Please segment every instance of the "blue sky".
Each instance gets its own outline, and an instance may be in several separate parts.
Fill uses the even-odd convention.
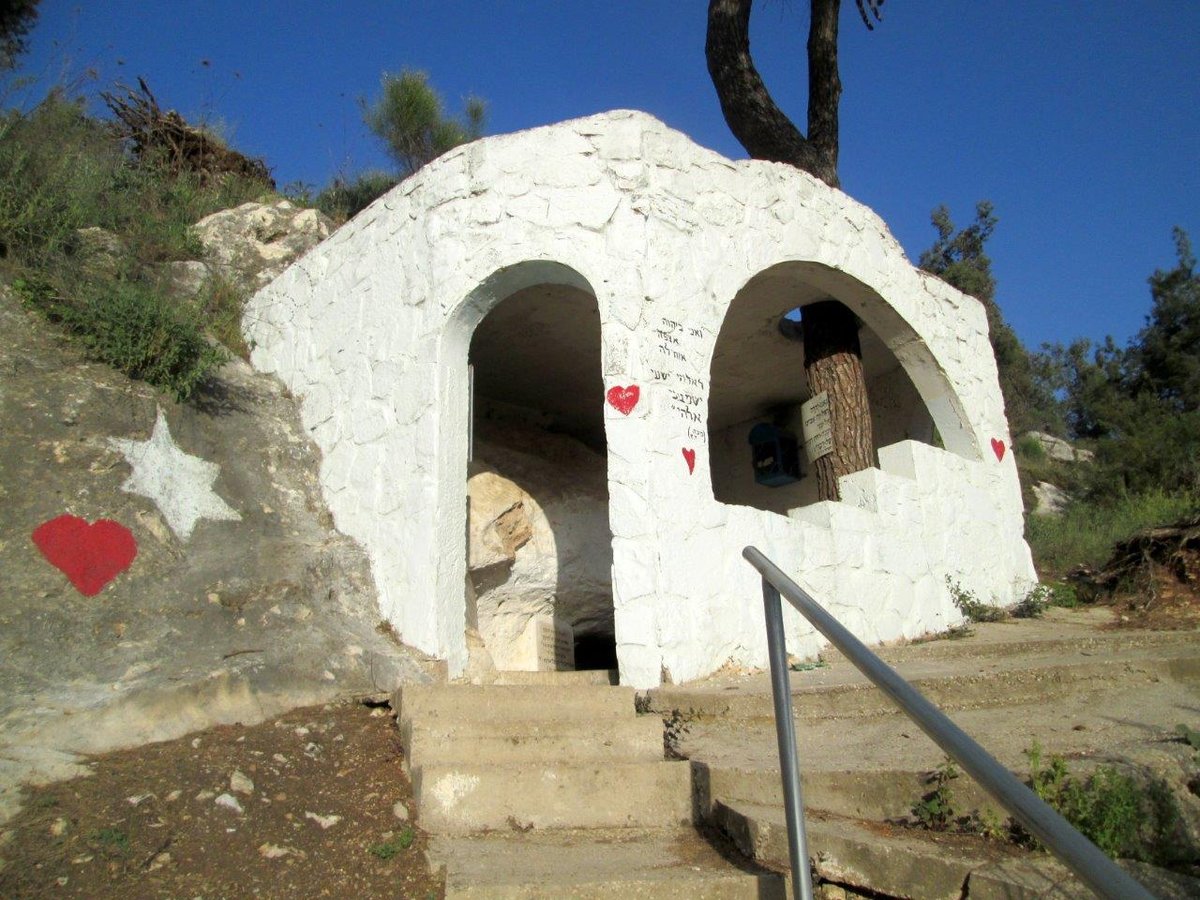
[[[1088,2],[891,0],[876,31],[865,31],[850,0],[842,0],[841,176],[844,190],[879,213],[914,260],[935,238],[928,214],[939,202],[949,206],[956,225],[970,222],[977,199],[991,199],[1001,222],[990,245],[1002,310],[1027,345],[1111,334],[1123,343],[1141,327],[1150,302],[1146,279],[1155,268],[1174,265],[1171,226],[1182,225],[1200,246],[1200,4],[1192,0],[1092,0]],[[290,0],[111,0],[89,3],[43,0],[24,69],[45,84],[95,71],[86,92],[144,76],[162,103],[193,119],[218,123],[239,150],[265,157],[280,185],[300,181],[320,188],[334,175],[388,164],[362,123],[357,99],[376,95],[381,73],[409,67],[426,70],[453,110],[472,92],[489,101],[488,133],[504,133],[620,107],[646,110],[705,146],[737,159],[745,156],[723,121],[703,60],[705,0]],[[800,0],[759,0],[750,32],[755,59],[776,100],[801,126],[805,119],[807,4]]]

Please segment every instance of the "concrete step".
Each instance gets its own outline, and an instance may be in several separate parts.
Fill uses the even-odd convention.
[[[631,708],[626,717],[598,721],[569,719],[559,721],[533,720],[452,721],[423,718],[417,721],[401,721],[400,730],[408,773],[423,765],[541,763],[563,762],[574,765],[590,762],[660,762],[664,756],[662,721],[654,717],[636,717]]]
[[[783,877],[752,865],[735,866],[692,829],[604,829],[515,832],[462,836],[435,836],[428,852],[434,863],[446,867],[446,900],[566,900],[592,900],[639,897],[679,900],[782,900],[786,897]]]
[[[607,827],[661,827],[687,825],[693,821],[690,766],[684,760],[632,763],[596,763],[589,765],[424,765],[414,770],[413,785],[422,827],[429,832],[458,833],[475,831]]]
[[[613,686],[620,684],[618,670],[608,670],[544,671],[503,671],[497,672],[492,683],[503,685],[580,685]]]
[[[1200,642],[1133,649],[1112,660],[1084,657],[1069,663],[1023,660],[1010,666],[1002,660],[979,666],[978,674],[920,675],[919,666],[902,666],[901,671],[925,697],[945,711],[979,709],[1052,702],[1094,687],[1100,689],[1124,680],[1172,681],[1189,686],[1200,685]],[[792,702],[796,718],[806,723],[840,719],[869,718],[903,714],[859,672],[816,670],[791,673]],[[702,685],[666,686],[648,692],[650,710],[666,715],[676,710],[690,716],[730,719],[757,720],[774,718],[769,684],[759,677],[743,685],[707,686]],[[943,664],[962,671],[962,660]],[[906,669],[919,669],[913,678]]]
[[[904,819],[912,815],[912,807],[933,788],[927,783],[929,772],[894,770],[801,772],[802,794],[806,808],[838,816],[879,821]],[[699,810],[707,818],[717,800],[783,808],[781,777],[777,763],[773,768],[718,768],[693,760],[693,779]],[[996,802],[968,776],[963,775],[952,783],[955,808],[963,813],[988,811],[1002,818],[1008,817]]]
[[[984,869],[995,871],[998,863],[1011,864],[1023,854],[1011,847],[962,835],[938,834],[842,818],[809,816],[806,822],[810,857],[820,878],[894,897],[922,900],[960,900],[972,871]],[[714,809],[716,823],[745,855],[780,870],[789,870],[788,840],[784,813],[781,807],[718,801]]]
[[[1049,753],[1077,760],[1126,758],[1173,737],[1180,710],[1195,707],[1196,689],[1173,681],[1130,675],[1099,690],[1093,686],[1053,703],[1032,703],[951,712],[950,718],[1010,770],[1025,778],[1030,768],[1026,752],[1035,740]],[[929,772],[943,763],[945,753],[903,715],[798,723],[797,744],[802,772]],[[779,770],[778,751],[773,720],[725,720],[711,719],[689,722],[678,744],[682,753],[715,769]],[[969,779],[956,780],[955,789]]]
[[[495,721],[499,719],[533,720],[538,719],[599,721],[609,718],[631,716],[634,711],[634,689],[630,687],[584,685],[403,685],[393,695],[393,706],[399,721]]]

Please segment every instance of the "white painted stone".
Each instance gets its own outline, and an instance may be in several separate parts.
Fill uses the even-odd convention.
[[[384,614],[407,643],[445,659],[456,676],[467,663],[467,356],[474,327],[498,302],[531,285],[567,285],[594,296],[599,306],[604,387],[638,384],[644,394],[630,417],[605,409],[612,601],[621,681],[639,687],[700,677],[726,664],[762,666],[766,658],[758,576],[740,557],[742,546],[756,545],[870,642],[909,637],[956,621],[944,577],[1003,604],[1018,599],[1034,580],[1009,434],[981,304],[913,267],[875,213],[806,174],[780,164],[723,159],[643,113],[620,111],[473,143],[428,165],[296,262],[250,300],[244,324],[256,367],[277,374],[302,401],[304,421],[324,453],[321,483],[338,527],[362,542],[371,558]],[[921,442],[905,396],[885,397],[880,404],[889,443],[879,448],[879,471],[849,478],[847,502],[789,506],[787,515],[715,500],[708,459],[717,444],[693,436],[652,374],[661,357],[653,331],[666,316],[700,332],[671,377],[695,379],[701,409],[708,409],[713,351],[732,300],[748,281],[777,267],[851,307],[903,368],[945,449]],[[791,613],[786,620],[790,653],[802,656],[820,649],[820,637]],[[834,536],[849,533],[870,536],[859,553]],[[695,471],[686,468],[680,447],[696,449]],[[993,439],[1011,451],[997,458]]]

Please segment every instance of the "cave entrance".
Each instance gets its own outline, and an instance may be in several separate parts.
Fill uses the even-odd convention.
[[[600,317],[596,298],[588,291],[564,284],[537,284],[511,293],[491,309],[473,331],[469,352],[471,387],[471,457],[468,469],[468,523],[467,626],[472,668],[521,671],[617,668],[611,576],[612,542],[608,515],[607,450],[603,414]]]

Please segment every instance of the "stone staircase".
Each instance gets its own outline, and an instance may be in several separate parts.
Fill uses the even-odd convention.
[[[711,844],[695,829],[691,766],[685,761],[664,759],[662,719],[635,714],[633,689],[580,683],[577,676],[565,674],[554,683],[404,686],[393,701],[422,828],[431,834],[430,857],[445,870],[447,898],[737,898],[784,897],[784,879]]]
[[[1104,630],[1095,626],[1108,618],[1056,611],[1045,621],[976,626],[973,637],[884,650],[879,653],[1021,778],[1029,771],[1024,751],[1035,740],[1049,753],[1066,755],[1074,772],[1086,772],[1100,762],[1123,760],[1175,777],[1176,796],[1194,825],[1200,824],[1200,800],[1186,788],[1195,771],[1188,748],[1171,738],[1177,722],[1195,720],[1200,679],[1200,643],[1195,632],[1160,633]],[[913,898],[1088,897],[1093,895],[1050,857],[972,835],[924,831],[899,824],[928,789],[925,778],[945,759],[941,751],[844,660],[832,653],[823,666],[791,674],[810,848],[817,874],[836,896],[863,894]],[[661,687],[648,693],[652,710],[687,721],[679,749],[692,761],[699,815],[724,832],[744,854],[779,872],[788,870],[788,856],[769,681],[759,674],[716,678],[700,684]],[[1144,866],[1133,872],[1159,897],[1200,897],[1200,883]],[[965,775],[952,782],[955,809],[962,813],[991,810],[1000,822],[999,807]]]

